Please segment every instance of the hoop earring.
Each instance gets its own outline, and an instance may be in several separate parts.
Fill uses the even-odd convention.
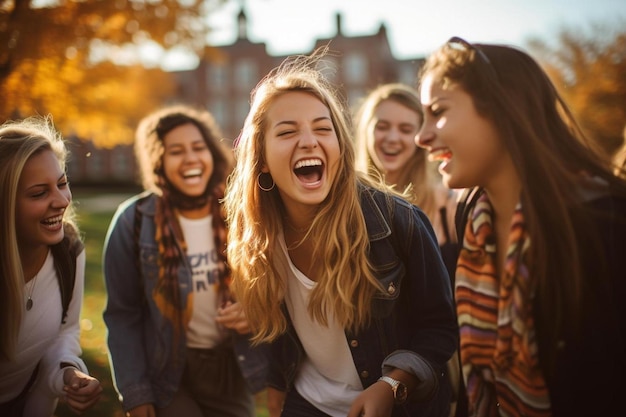
[[[273,179],[269,174],[270,173],[265,173],[261,172],[257,177],[257,183],[260,189],[266,192],[268,192],[274,189],[276,184],[275,183]],[[271,181],[271,185],[269,187],[267,186],[264,187],[261,180],[261,175],[262,175],[265,174],[269,177]]]

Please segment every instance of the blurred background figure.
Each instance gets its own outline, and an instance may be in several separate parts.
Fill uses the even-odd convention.
[[[108,344],[115,385],[128,416],[213,416],[250,417],[255,413],[252,392],[239,369],[249,364],[249,357],[243,353],[236,358],[232,328],[243,334],[247,332],[247,323],[229,294],[230,273],[225,258],[227,234],[221,207],[226,178],[232,168],[231,151],[223,145],[217,124],[208,112],[185,106],[174,106],[161,109],[145,117],[137,127],[135,148],[145,191],[121,204],[111,222],[104,248],[104,274],[108,297],[103,317],[108,329]],[[221,314],[225,316],[221,323],[216,322]]]
[[[76,413],[80,414],[96,404],[102,391],[99,381],[90,376],[81,358],[79,318],[83,299],[85,264],[85,252],[78,229],[73,219],[72,198],[65,169],[67,151],[60,135],[48,118],[33,117],[3,124],[0,128],[0,227],[1,232],[0,269],[0,379],[0,415],[7,417],[31,416],[36,417],[53,415],[59,397]]]
[[[365,97],[357,110],[355,118],[356,140],[356,168],[376,179],[382,179],[386,184],[394,187],[398,192],[403,193],[408,200],[422,209],[430,220],[436,235],[449,275],[453,279],[458,251],[454,226],[454,217],[456,206],[456,192],[444,187],[434,165],[428,161],[428,152],[416,146],[415,138],[423,120],[422,110],[417,91],[409,86],[401,83],[391,83],[378,86]]]

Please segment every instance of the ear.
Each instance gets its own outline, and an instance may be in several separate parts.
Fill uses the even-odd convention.
[[[269,169],[265,163],[263,163],[261,167],[261,173],[269,173]]]

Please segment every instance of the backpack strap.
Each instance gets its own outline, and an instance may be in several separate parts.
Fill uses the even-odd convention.
[[[481,187],[465,188],[460,195],[455,214],[455,226],[457,234],[457,240],[459,243],[459,249],[463,244],[465,228],[470,211],[483,191]]]
[[[62,312],[61,323],[65,323],[74,288],[76,275],[76,257],[84,250],[84,245],[73,225],[64,225],[65,235],[62,241],[50,247],[54,259],[54,263],[57,274],[61,296],[62,308]]]
[[[467,408],[467,397],[465,385],[462,376],[462,367],[460,355],[460,345],[447,363],[447,370],[453,390],[452,394],[451,415],[458,416],[465,416]],[[455,215],[455,225],[458,245],[456,258],[458,258],[463,243],[465,230],[470,211],[474,206],[478,198],[483,192],[482,188],[478,187],[464,189],[458,199]]]

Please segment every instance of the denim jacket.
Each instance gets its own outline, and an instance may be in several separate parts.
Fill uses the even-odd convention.
[[[113,218],[106,237],[103,254],[104,275],[108,298],[103,317],[108,330],[108,345],[115,386],[126,411],[145,403],[152,403],[159,407],[167,405],[179,387],[185,364],[186,342],[185,333],[176,339],[171,322],[162,315],[152,296],[158,276],[158,247],[155,238],[155,215],[157,196],[147,192],[131,198],[120,205]],[[248,381],[251,391],[256,392],[265,387],[266,362],[262,351],[248,351],[247,337],[235,336],[235,348],[242,372]],[[188,295],[193,289],[191,268],[185,258],[178,270],[180,298],[185,303]],[[140,215],[138,247],[136,247],[134,230],[136,208]]]
[[[430,222],[420,209],[403,200],[363,186],[361,190],[361,202],[370,241],[369,258],[379,280],[386,292],[378,294],[372,302],[372,323],[356,334],[345,332],[355,366],[364,388],[376,382],[386,367],[398,368],[416,375],[420,382],[406,404],[394,407],[393,416],[448,416],[450,401],[450,384],[446,372],[446,363],[457,347],[458,332],[450,283]],[[282,308],[289,321],[287,332],[272,343],[269,385],[281,391],[287,391],[291,388],[304,353],[286,309]]]

